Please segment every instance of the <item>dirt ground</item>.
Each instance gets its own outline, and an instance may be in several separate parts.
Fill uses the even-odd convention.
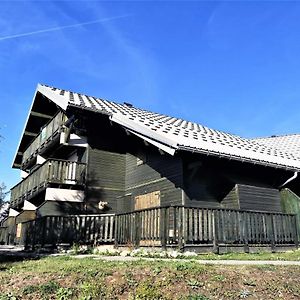
[[[275,266],[269,265],[247,266],[203,265],[196,262],[166,261],[127,261],[123,262],[113,261],[95,260],[91,258],[85,258],[81,259],[64,256],[62,257],[48,257],[36,259],[29,259],[18,261],[8,261],[0,264],[0,300],[7,299],[87,299],[193,299],[201,300],[220,299],[300,299],[300,266]]]

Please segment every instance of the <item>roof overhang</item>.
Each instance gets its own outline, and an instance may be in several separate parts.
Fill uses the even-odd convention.
[[[271,162],[266,161],[262,161],[258,159],[252,159],[245,157],[236,155],[228,154],[216,151],[203,149],[203,150],[195,148],[179,145],[178,150],[191,152],[193,153],[197,153],[206,155],[218,157],[233,160],[243,162],[270,167],[278,169],[282,169],[295,172],[296,171],[300,171],[300,168],[298,168],[282,164],[271,163]]]

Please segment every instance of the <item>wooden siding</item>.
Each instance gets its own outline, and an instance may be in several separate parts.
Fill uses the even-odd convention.
[[[183,168],[184,188],[186,196],[185,201],[186,206],[214,208],[229,208],[236,209],[270,211],[281,212],[279,197],[279,192],[276,188],[284,180],[283,171],[276,170],[269,168],[263,168],[260,166],[251,166],[246,163],[243,164],[229,160],[219,159],[199,155],[189,156],[183,154]]]
[[[222,200],[221,205],[224,208],[239,209],[240,207],[239,201],[239,197],[237,189],[237,185],[235,185],[232,190],[228,193],[224,199]]]
[[[36,215],[37,213],[37,217],[52,216],[62,216],[72,214],[77,214],[84,213],[85,209],[84,207],[84,203],[77,202],[57,201],[45,201],[37,210]]]
[[[128,211],[134,210],[134,198],[141,195],[158,191],[160,191],[160,206],[171,205],[182,205],[182,195],[181,191],[182,183],[182,167],[180,158],[167,155],[162,155],[155,149],[151,147],[143,149],[146,153],[146,158],[143,164],[138,163],[139,154],[126,154],[126,170],[125,189],[127,196],[122,201],[130,201],[130,204],[125,205]],[[131,193],[131,197],[128,196]]]
[[[228,174],[226,174],[226,169],[222,169],[212,161],[211,161],[205,157],[197,156],[191,157],[184,156],[183,166],[184,189],[186,194],[185,201],[185,205],[192,207],[221,208],[221,202],[232,189],[235,182],[230,180]]]
[[[256,210],[274,212],[282,212],[280,201],[280,195],[278,189],[264,188],[255,186],[245,185],[238,185],[239,203],[240,201],[240,209],[245,210]]]
[[[99,201],[107,202],[111,212],[116,212],[117,208],[117,197],[124,195],[125,167],[125,155],[117,153],[106,151],[101,150],[94,148],[88,147],[88,155],[87,192],[87,202],[96,206],[98,205]]]
[[[298,227],[298,231],[299,241],[300,239],[300,197],[289,189],[288,188],[284,188],[286,189],[281,190],[280,194],[281,200],[281,206],[284,213],[289,213],[296,214],[297,223]]]
[[[35,219],[36,217],[36,211],[34,210],[26,210],[22,212],[16,217],[16,222],[17,224],[23,222],[24,222]]]

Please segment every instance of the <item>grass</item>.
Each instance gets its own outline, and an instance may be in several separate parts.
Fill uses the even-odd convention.
[[[280,252],[272,253],[268,252],[250,253],[228,253],[219,255],[211,253],[197,255],[197,259],[218,260],[281,260],[296,261],[300,261],[300,250],[295,250],[293,251]]]
[[[37,260],[26,260],[18,262],[9,262],[0,264],[0,300],[35,299],[57,299],[61,300],[76,299],[86,300],[99,299],[178,299],[186,300],[191,299],[205,300],[212,299],[300,299],[300,267],[292,266],[238,266],[202,265],[194,261],[187,262],[183,261],[147,261],[143,260],[128,262],[123,262],[96,260],[89,258],[79,259],[66,256],[60,257],[48,257]]]

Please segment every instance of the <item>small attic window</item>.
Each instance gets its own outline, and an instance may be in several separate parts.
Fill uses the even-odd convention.
[[[128,107],[133,107],[133,104],[126,102],[124,102],[124,105]]]

